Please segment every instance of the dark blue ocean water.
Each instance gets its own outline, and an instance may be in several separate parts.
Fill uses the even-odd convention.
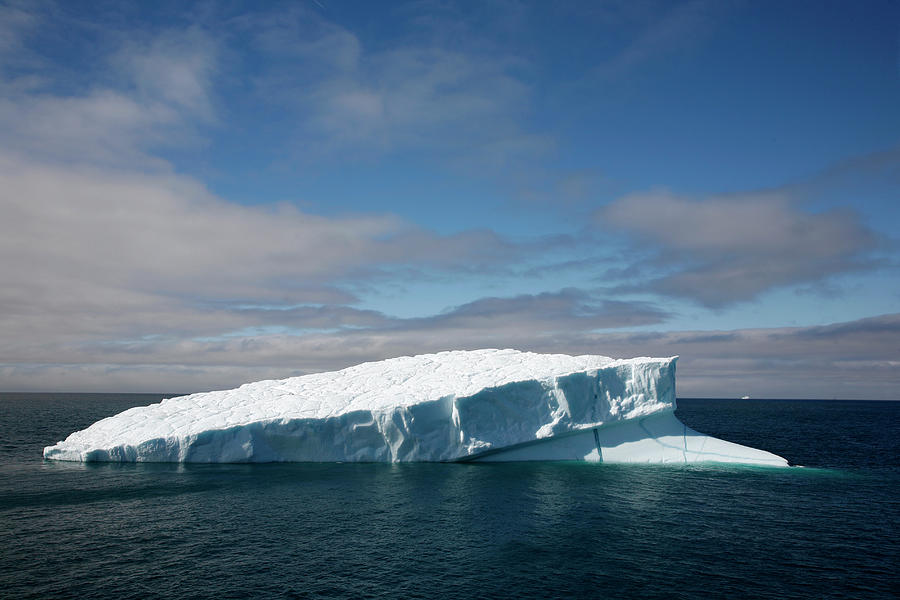
[[[900,402],[679,400],[679,417],[698,431],[774,452],[805,468],[623,466],[556,463],[489,464],[85,465],[42,461],[41,449],[102,417],[162,398],[150,395],[0,394],[0,598],[537,598],[554,597],[631,598],[894,598],[900,586]]]

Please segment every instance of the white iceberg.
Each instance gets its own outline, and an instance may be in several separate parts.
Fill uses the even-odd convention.
[[[43,450],[45,459],[76,461],[183,462],[373,461],[378,462],[571,460],[597,462],[687,463],[708,461],[786,466],[788,462],[776,455],[703,435],[683,425],[675,416],[675,358],[639,358],[619,360],[593,355],[575,356],[488,349],[446,352],[365,363],[339,371],[247,384],[235,389],[202,393],[167,399],[157,404],[133,408],[100,421]]]

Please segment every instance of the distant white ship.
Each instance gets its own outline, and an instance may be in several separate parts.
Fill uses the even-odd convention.
[[[750,398],[749,394],[741,397],[742,400],[749,400]]]

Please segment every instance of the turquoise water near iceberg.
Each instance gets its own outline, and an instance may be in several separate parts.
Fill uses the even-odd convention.
[[[0,598],[527,598],[566,597],[623,598],[893,598],[898,588],[900,497],[900,402],[679,400],[678,417],[699,431],[776,453],[805,469],[780,469],[698,465],[682,467],[553,463],[469,464],[86,465],[42,461],[41,449],[104,416],[161,399],[163,395],[0,394]]]

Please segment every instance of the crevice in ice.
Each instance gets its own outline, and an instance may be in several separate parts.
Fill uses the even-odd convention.
[[[593,427],[593,433],[599,460],[598,462],[603,462],[603,456],[602,449],[599,437],[598,429]]]

